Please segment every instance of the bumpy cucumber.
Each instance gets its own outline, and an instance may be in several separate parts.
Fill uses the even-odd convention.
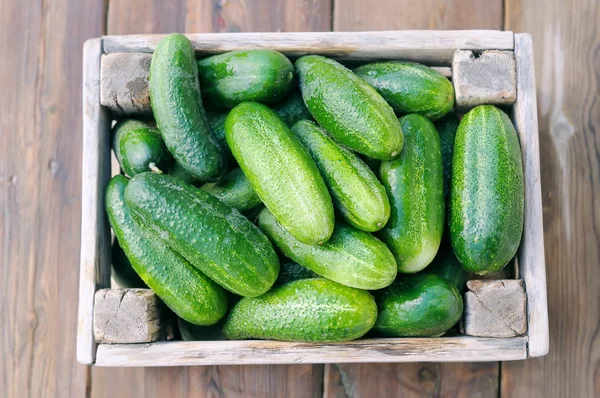
[[[225,156],[227,160],[229,166],[235,165],[235,160],[228,146],[225,135],[225,123],[228,113],[227,111],[221,112],[207,111],[207,118],[210,125],[213,131],[214,135],[222,149]]]
[[[311,121],[301,120],[294,125],[292,130],[300,141],[309,152],[319,168],[328,187],[335,205],[340,211],[345,220],[355,227],[364,231],[374,232],[381,229],[388,221],[390,214],[390,207],[385,189],[370,168],[355,154],[338,144],[328,136],[326,131]]]
[[[392,283],[397,273],[396,262],[393,255],[385,244],[369,233],[354,228],[344,224],[338,224],[330,240],[321,245],[310,245],[302,243],[285,230],[276,220],[272,214],[266,209],[260,213],[258,225],[285,256],[312,270],[319,275],[344,285],[357,288],[371,290],[380,289]]]
[[[465,270],[452,251],[451,247],[445,247],[439,249],[438,253],[432,262],[427,268],[425,272],[435,274],[444,278],[453,284],[458,289],[461,294],[466,290],[466,283],[469,278],[469,273]]]
[[[265,293],[275,282],[279,269],[279,263],[276,253],[265,235],[253,224],[236,210],[227,205],[208,193],[195,188],[167,175],[152,173],[142,173],[133,178],[129,183],[125,192],[125,199],[132,212],[137,216],[136,221],[155,234],[209,277],[226,289],[241,296],[255,296]]]
[[[348,287],[323,279],[318,278],[299,280],[276,287],[271,291],[262,296],[254,298],[243,298],[230,311],[224,327],[224,333],[227,339],[268,339],[294,341],[330,342],[351,340],[363,336],[375,323],[377,316],[377,307],[370,293],[365,291]]]
[[[424,65],[412,62],[387,61],[367,64],[356,68],[354,72],[377,90],[396,112],[403,113],[415,113],[425,116],[432,120],[437,120],[449,112],[454,107],[454,90],[450,81],[440,73]]]
[[[381,237],[395,255],[398,265],[398,271],[404,273],[412,273],[420,271],[432,261],[439,248],[444,227],[443,174],[440,141],[434,126],[427,118],[416,114],[404,116],[400,121],[405,135],[405,146],[399,157],[391,161],[382,162],[380,173],[381,180],[386,188],[391,207],[390,221],[380,233]]]
[[[255,103],[243,103],[234,108],[227,117],[226,126],[226,138],[235,158],[263,203],[276,217],[283,227],[299,240],[308,244],[316,244],[326,242],[333,232],[334,222],[333,205],[326,186],[313,159],[291,131],[274,111],[261,104]]]
[[[137,224],[134,220],[130,208],[126,205],[124,197],[128,180],[122,176],[115,176],[107,185],[105,204],[110,224],[114,231],[119,243],[134,269],[141,278],[164,302],[168,307],[180,317],[192,323],[200,325],[212,325],[222,318],[227,310],[227,296],[225,291],[151,233]],[[153,173],[142,173],[137,176],[148,174],[159,176]]]
[[[458,117],[454,113],[450,113],[436,122],[435,125],[440,138],[442,157],[443,172],[444,178],[444,198],[447,203],[450,192],[453,150],[455,138],[459,123]]]
[[[463,307],[463,300],[458,290],[447,280],[437,275],[431,274],[419,274],[415,275],[404,276],[385,289],[375,292],[376,301],[378,306],[379,315],[373,331],[381,335],[404,337],[426,337],[440,335],[455,325],[462,315]]]
[[[288,260],[281,263],[279,275],[277,280],[275,284],[280,285],[290,282],[303,279],[317,278],[319,276],[311,270],[297,263],[290,260]]]
[[[302,57],[297,60],[295,65],[299,80],[299,84],[305,104],[316,121],[323,127],[337,140],[352,150],[376,159],[385,160],[393,159],[400,153],[403,143],[402,131],[393,110],[377,92],[363,80],[342,65],[335,61],[321,56],[312,55]]]
[[[113,242],[111,252],[111,276],[120,287],[125,288],[147,288],[147,286],[133,268],[123,249],[119,246],[117,238]]]
[[[194,177],[181,166],[178,162],[173,162],[169,168],[167,174],[176,178],[177,178],[186,183],[195,186],[200,186],[203,184],[199,180]]]
[[[200,92],[197,67],[194,51],[188,39],[180,34],[172,34],[167,36],[158,43],[153,55],[150,68],[149,87],[152,110],[158,127],[169,150],[180,165],[196,178],[204,182],[218,180],[226,170],[227,166],[223,152],[213,133],[203,108]]]
[[[460,123],[456,136],[452,166],[450,221],[451,241],[455,254],[466,270],[480,274],[495,272],[503,268],[515,254],[520,242],[523,228],[524,210],[524,189],[523,170],[520,146],[515,129],[507,115],[499,109],[490,105],[483,105],[475,108],[466,114]]]
[[[273,107],[275,111],[290,128],[297,122],[304,119],[310,120],[312,117],[305,105],[300,92],[294,89],[290,95],[281,103]]]
[[[294,75],[293,65],[284,55],[274,50],[262,49],[233,51],[209,57],[198,61],[198,68],[202,94],[206,103],[212,107],[231,108],[243,102],[259,102],[267,104],[275,103],[284,98],[293,85]]]
[[[240,168],[236,168],[227,172],[224,176],[222,180],[217,183],[210,183],[203,185],[200,189],[211,194],[226,204],[241,212],[246,212],[261,204],[261,200],[255,192],[250,183]]]

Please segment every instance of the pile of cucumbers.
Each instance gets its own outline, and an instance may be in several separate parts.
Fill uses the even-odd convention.
[[[455,325],[463,311],[462,293],[470,272],[481,275],[501,270],[514,256],[521,238],[524,210],[523,172],[519,142],[513,124],[503,111],[491,105],[475,107],[460,120],[452,112],[455,94],[449,80],[429,67],[414,63],[394,61],[369,63],[350,70],[336,61],[317,55],[302,56],[293,63],[279,52],[263,49],[234,51],[197,60],[191,44],[185,36],[172,33],[158,43],[151,62],[149,86],[154,121],[121,120],[113,128],[113,149],[123,172],[108,182],[105,205],[116,238],[113,254],[113,274],[122,286],[151,288],[179,318],[183,339],[267,339],[328,342],[356,339],[369,332],[375,336],[440,336]]]

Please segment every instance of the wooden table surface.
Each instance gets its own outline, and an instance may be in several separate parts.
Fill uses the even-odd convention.
[[[600,397],[600,2],[596,0],[283,0],[44,0],[38,1],[4,0],[0,1],[0,307],[0,397],[213,397],[505,397]],[[532,33],[535,48],[551,341],[550,355],[540,359],[509,363],[297,365],[285,366],[229,366],[185,368],[119,369],[88,367],[75,363],[75,352],[80,224],[82,44],[86,39],[106,34],[183,32],[375,30],[394,29],[470,29],[474,28],[502,29]]]

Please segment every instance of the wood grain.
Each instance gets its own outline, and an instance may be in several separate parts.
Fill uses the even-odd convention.
[[[506,0],[506,28],[531,33],[534,47],[537,86],[540,145],[542,198],[544,207],[544,231],[550,327],[550,351],[548,356],[519,363],[504,363],[502,371],[502,395],[508,397],[595,397],[600,396],[600,332],[600,279],[597,274],[600,261],[600,142],[600,101],[598,84],[600,77],[600,4],[594,0],[577,0],[566,2],[558,0]]]

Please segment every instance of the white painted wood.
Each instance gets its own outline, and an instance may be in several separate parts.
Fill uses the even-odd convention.
[[[180,366],[246,364],[342,363],[379,362],[460,362],[467,361],[471,362],[526,359],[526,337],[520,337],[509,339],[489,339],[463,336],[465,337],[376,339],[358,340],[349,342],[323,344],[249,340],[245,341],[227,341],[163,342],[133,345],[99,345],[97,354],[96,365],[101,366]]]
[[[102,197],[110,175],[110,149],[109,138],[110,118],[106,109],[100,106],[100,62],[102,50],[102,39],[91,39],[85,43],[83,51],[83,150],[82,173],[82,213],[79,298],[77,348],[77,358],[80,363],[89,364],[94,363],[96,348],[93,337],[93,315],[94,295],[98,288],[110,286],[110,232],[104,209]]]
[[[471,336],[486,337],[509,338],[525,334],[527,330],[526,313],[526,296],[522,280],[504,279],[506,280],[471,280],[467,282],[467,290],[464,296],[464,311],[462,321],[462,330],[464,334]]]
[[[513,32],[504,31],[482,30],[450,31],[407,31],[357,32],[293,32],[271,33],[212,33],[187,35],[197,52],[216,53],[240,49],[269,48],[280,51],[290,56],[298,56],[315,53],[339,59],[352,60],[377,59],[400,59],[427,63],[434,65],[449,65],[455,49],[471,49],[475,50],[498,49],[512,50],[514,46]],[[125,52],[152,52],[164,35],[131,35],[127,36],[104,36],[104,53]]]
[[[533,357],[547,355],[549,348],[549,330],[546,285],[546,277],[543,234],[543,223],[540,170],[536,91],[532,41],[530,34],[515,34],[515,50],[517,77],[517,97],[514,107],[514,123],[519,136],[522,150],[525,181],[525,216],[523,236],[518,257],[520,268],[520,275],[524,279],[527,296],[528,326],[528,356]]]

